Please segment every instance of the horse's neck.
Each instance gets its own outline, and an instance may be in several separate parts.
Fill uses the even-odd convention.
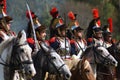
[[[95,53],[92,48],[90,49],[87,51],[86,51],[84,56],[86,60],[87,59],[91,64],[95,64],[96,62],[95,57]]]
[[[96,70],[97,64],[95,58],[95,52],[94,51],[90,49],[91,50],[89,50],[84,54],[86,54],[85,57],[89,62],[93,71],[95,77],[96,79]]]
[[[7,48],[3,49],[3,52],[1,54],[0,62],[5,64],[9,64],[10,56],[11,58],[11,53],[12,49],[11,44],[7,44],[9,45],[5,47]],[[8,78],[9,73],[9,67],[7,67],[4,65],[0,64],[0,76],[1,80],[6,80],[3,78],[7,76]],[[9,80],[10,79],[8,79],[8,80]]]
[[[45,61],[46,58],[44,54],[46,54],[41,51],[40,51],[35,55],[33,57],[34,65],[37,72],[35,76],[34,75],[33,80],[44,80],[45,74],[47,72],[44,72],[43,68],[45,68],[44,65],[46,62],[45,63],[46,59]],[[47,65],[46,67],[48,67]]]
[[[70,70],[76,67],[76,66],[80,60],[81,59],[64,59],[65,64],[69,67]]]

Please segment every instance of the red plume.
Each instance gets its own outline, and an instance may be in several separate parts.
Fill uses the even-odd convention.
[[[3,10],[6,14],[7,11],[6,10],[7,7],[6,4],[6,0],[4,0],[4,6]]]
[[[3,5],[3,10],[6,15],[6,0],[0,0],[0,5]]]
[[[108,18],[109,29],[111,33],[112,31],[113,33],[113,27],[112,18]]]
[[[101,21],[99,20],[97,22],[99,28],[101,25]]]
[[[58,11],[56,7],[54,7],[50,10],[50,14],[54,17],[57,17],[58,15]]]
[[[29,20],[30,19],[29,12],[29,11],[26,11],[26,16]],[[35,16],[34,12],[30,11],[30,12],[33,19],[36,15]]]
[[[97,8],[94,8],[93,10],[92,8],[93,18],[96,19],[99,17],[99,12]]]
[[[71,10],[68,14],[68,16],[71,20],[75,20],[75,16],[73,12]]]

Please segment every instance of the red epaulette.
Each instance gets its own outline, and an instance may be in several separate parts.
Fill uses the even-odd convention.
[[[75,40],[70,40],[70,44],[75,44]]]
[[[117,41],[114,39],[112,39],[112,43],[116,43]]]
[[[33,38],[27,38],[27,42],[31,44],[34,44],[35,42]]]
[[[52,37],[49,41],[49,43],[52,43],[56,41],[56,37]]]
[[[93,38],[88,38],[87,41],[89,43],[93,42]]]

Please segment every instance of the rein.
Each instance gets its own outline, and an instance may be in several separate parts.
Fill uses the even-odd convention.
[[[42,50],[47,53],[46,54],[44,54],[46,56],[47,59],[47,63],[49,63],[50,62],[52,65],[55,68],[58,74],[60,74],[60,70],[65,64],[63,64],[57,69],[57,67],[55,65],[51,60],[53,58],[50,56],[50,52],[52,52],[53,50],[51,47],[49,47],[44,43],[44,45],[40,45]],[[48,51],[45,51],[45,49],[43,49],[47,47],[49,50]],[[50,56],[50,57],[49,56]],[[48,70],[49,70],[49,69]]]
[[[54,64],[49,57],[49,55],[45,55],[47,59],[47,65],[48,63],[52,64],[52,65],[56,70],[59,75],[60,75],[60,69],[66,64],[62,64],[57,70],[57,68]],[[48,68],[48,70],[49,70],[49,69]]]
[[[17,44],[13,45],[13,51],[12,49],[11,59],[12,57],[14,61],[14,59],[13,55],[17,53],[14,53],[15,50],[18,50],[16,49],[20,47],[21,46],[29,44],[26,42],[24,44],[20,44],[20,45]],[[10,64],[8,64],[6,63],[1,56],[0,54],[0,60],[1,58],[2,62],[0,62],[0,64],[4,66],[9,67],[14,66]],[[24,61],[20,61],[18,64],[20,64],[18,66],[22,64],[33,64],[33,62],[28,60]],[[15,48],[15,47],[16,47],[17,48]]]
[[[100,54],[99,54],[98,50],[97,52],[95,47],[93,47],[93,51],[96,53],[94,55],[95,59],[95,63],[97,63],[96,58],[97,57],[100,61],[101,63],[105,63],[107,61],[109,60],[105,60],[111,55],[109,53],[108,55],[104,57]],[[101,60],[98,56],[98,55],[102,57],[103,58],[105,59],[103,60]]]

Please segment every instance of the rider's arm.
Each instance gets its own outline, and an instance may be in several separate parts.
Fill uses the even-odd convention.
[[[58,49],[60,44],[58,40],[54,37],[49,40],[50,46],[56,50],[57,49]]]
[[[73,40],[70,41],[71,47],[71,55],[75,54],[76,56],[77,54],[77,49],[76,51],[75,41]]]

